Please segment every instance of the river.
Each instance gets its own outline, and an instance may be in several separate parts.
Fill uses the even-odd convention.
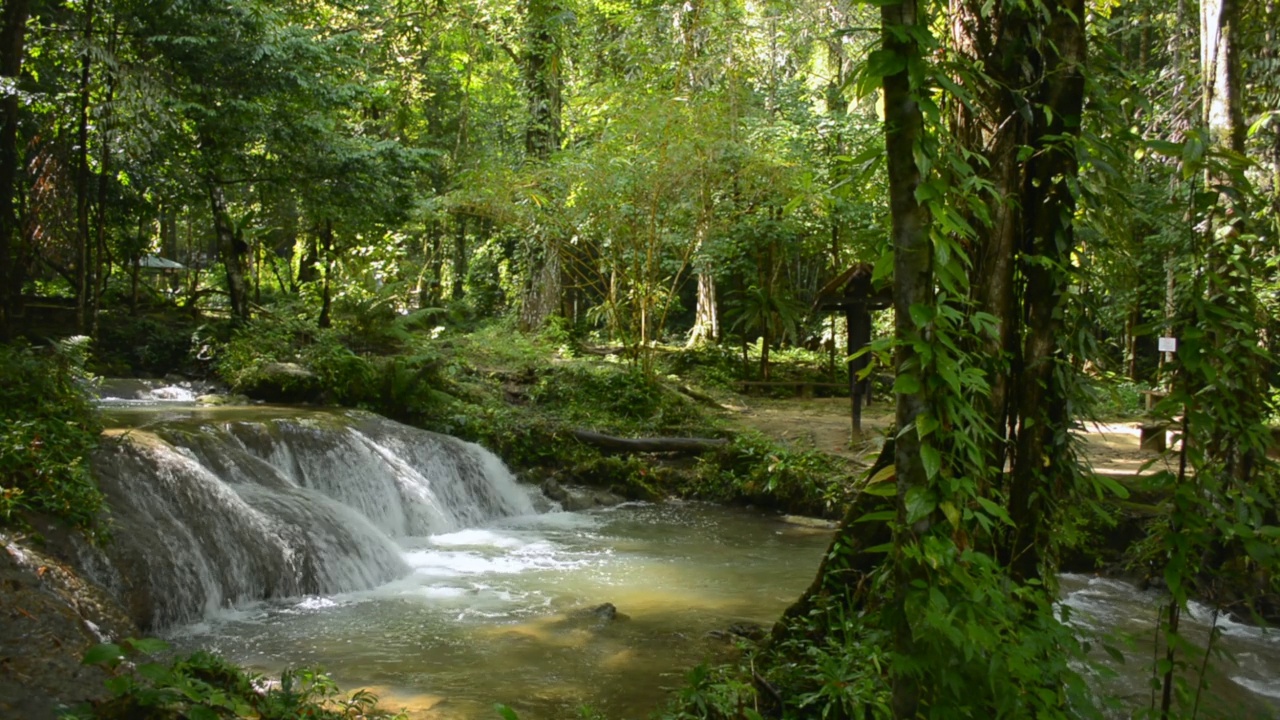
[[[182,388],[145,389],[105,405],[120,446],[97,461],[115,516],[126,521],[117,566],[135,573],[129,584],[106,572],[103,584],[145,586],[151,621],[181,650],[210,649],[268,675],[297,665],[321,666],[345,688],[369,687],[394,707],[428,720],[493,719],[495,702],[510,704],[526,720],[560,720],[588,705],[612,718],[639,718],[659,707],[695,664],[726,659],[734,652],[723,631],[736,624],[768,626],[811,580],[831,535],[756,512],[688,502],[625,505],[583,513],[550,510],[534,488],[517,485],[493,455],[475,445],[416,430],[364,413],[260,407],[199,408]],[[1094,646],[1086,672],[1101,694],[1115,699],[1108,716],[1124,718],[1150,706],[1153,626],[1162,596],[1110,578],[1064,575],[1060,607]],[[1212,623],[1220,630],[1199,717],[1276,718],[1280,692],[1280,634],[1237,622],[1194,604],[1183,623],[1193,649],[1179,658],[1198,671]],[[1120,650],[1124,663],[1102,650],[1104,643]]]

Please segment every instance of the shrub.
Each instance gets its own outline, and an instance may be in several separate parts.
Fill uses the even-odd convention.
[[[377,697],[364,690],[346,698],[329,677],[312,669],[285,670],[278,683],[268,683],[262,677],[250,674],[216,655],[201,651],[169,662],[148,661],[147,655],[168,650],[164,642],[152,639],[127,639],[118,644],[104,644],[92,647],[84,657],[83,663],[102,666],[110,675],[105,684],[110,694],[107,699],[82,706],[63,716],[63,720],[207,720],[222,718],[253,718],[257,720],[294,720],[299,717],[320,720],[392,719],[404,717],[377,711]]]
[[[558,368],[541,376],[529,393],[536,405],[570,422],[615,430],[642,430],[653,431],[678,430],[703,423],[699,411],[690,401],[636,370],[606,365],[601,367],[579,365]]]
[[[364,398],[374,384],[374,370],[369,362],[346,347],[335,329],[320,329],[301,306],[280,305],[275,313],[257,318],[235,332],[218,353],[215,365],[217,372],[234,390],[248,394],[277,394],[270,399],[309,399],[327,393],[334,402],[354,405]],[[279,373],[279,364],[297,364],[305,373]]]
[[[88,338],[68,339],[49,352],[38,352],[27,346],[0,346],[0,525],[21,524],[24,511],[47,513],[74,527],[94,534],[103,505],[103,498],[89,471],[87,459],[97,444],[100,428],[90,395],[92,379],[83,369],[88,352]]]
[[[144,372],[161,375],[192,365],[194,358],[193,350],[196,326],[190,316],[171,313],[164,315],[132,316],[114,313],[104,313],[101,319],[101,327],[95,349],[99,362],[112,372]]]
[[[728,446],[699,460],[698,471],[687,491],[702,498],[724,502],[745,501],[795,512],[828,516],[838,516],[848,501],[853,488],[851,468],[840,459],[817,450],[788,448],[759,433],[747,432],[736,436]]]

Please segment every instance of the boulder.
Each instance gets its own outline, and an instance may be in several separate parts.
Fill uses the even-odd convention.
[[[323,384],[319,376],[301,365],[289,362],[273,362],[265,365],[255,372],[241,390],[251,398],[269,402],[300,403],[317,402],[322,398],[324,391]]]
[[[21,539],[0,534],[0,717],[39,720],[58,718],[60,707],[105,697],[106,672],[100,667],[80,664],[85,651],[100,643],[138,635],[138,630],[103,589],[79,577],[71,568]]]
[[[553,477],[544,481],[541,487],[542,493],[552,500],[560,503],[562,508],[567,511],[579,511],[612,506],[625,502],[625,498],[607,490],[578,486],[565,485]]]

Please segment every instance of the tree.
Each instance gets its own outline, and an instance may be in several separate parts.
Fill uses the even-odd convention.
[[[18,189],[17,183],[20,158],[18,143],[20,77],[23,63],[26,26],[30,10],[30,0],[14,0],[5,3],[0,18],[0,83],[4,83],[3,96],[0,100],[0,340],[7,340],[10,332],[11,315],[15,308],[15,296],[19,294],[22,282],[14,254],[15,244],[18,240],[19,219],[15,199]]]

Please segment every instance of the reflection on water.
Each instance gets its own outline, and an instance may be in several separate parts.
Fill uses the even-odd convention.
[[[631,505],[589,513],[553,513],[511,519],[450,534],[402,539],[401,547],[412,574],[375,590],[229,611],[178,631],[173,639],[179,647],[212,649],[266,673],[301,664],[321,665],[344,687],[370,687],[394,707],[405,706],[421,718],[493,718],[493,702],[508,703],[525,718],[567,718],[585,703],[614,717],[643,717],[680,684],[687,668],[730,651],[725,643],[705,635],[738,621],[769,625],[812,579],[830,535],[773,521],[752,513],[697,504]],[[614,620],[588,609],[611,602],[619,614]]]

